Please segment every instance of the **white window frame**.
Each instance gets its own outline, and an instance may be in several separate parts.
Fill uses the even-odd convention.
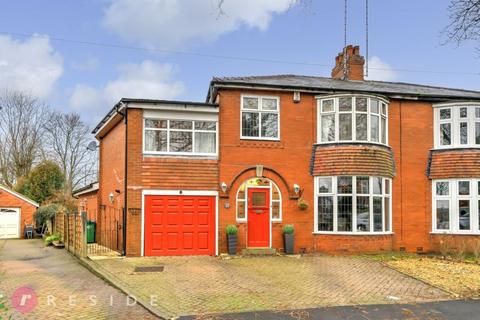
[[[383,97],[370,95],[341,94],[343,95],[339,95],[317,96],[317,143],[320,144],[343,143],[367,143],[383,145],[389,145],[389,134],[388,129],[389,125],[388,117],[389,119],[389,101]],[[333,100],[334,102],[334,112],[327,112],[324,114],[335,114],[335,139],[332,141],[321,141],[322,135],[321,121],[322,111],[322,102],[326,100]],[[352,140],[339,140],[339,114],[352,114]],[[367,140],[356,140],[356,114],[367,114]],[[379,116],[379,141],[372,141],[371,134],[371,116]],[[352,111],[339,111],[339,98],[352,98]],[[367,98],[367,112],[356,111],[356,98]],[[377,114],[371,112],[370,108],[371,100],[379,100],[379,113]],[[385,143],[382,142],[382,118],[385,119]],[[382,103],[385,104],[386,115],[382,115]]]
[[[463,235],[467,234],[476,235],[480,235],[479,220],[479,202],[480,198],[478,185],[480,181],[480,179],[464,178],[458,178],[454,179],[436,179],[432,180],[432,229],[431,233],[438,234],[454,234]],[[437,200],[449,200],[450,205],[449,218],[449,229],[437,229],[436,218],[436,204]],[[459,215],[458,204],[459,200],[470,200],[470,222],[471,230],[460,230],[459,225]],[[436,186],[437,182],[449,182],[449,196],[442,196],[436,195]],[[470,185],[469,195],[458,195],[458,183],[461,181],[469,181]]]
[[[143,153],[153,155],[161,155],[184,156],[194,156],[217,157],[218,155],[219,146],[218,144],[219,124],[217,120],[207,119],[186,119],[180,118],[160,117],[148,116],[143,118],[142,138],[143,142]],[[170,132],[174,131],[183,132],[192,132],[192,152],[174,152],[168,151],[170,148]],[[155,131],[167,131],[167,151],[154,151],[146,150],[146,130]],[[202,153],[194,151],[195,147],[195,133],[203,133],[201,132],[209,133],[215,133],[215,153]],[[170,121],[185,121],[192,122],[192,129],[170,129]],[[154,120],[167,121],[167,128],[146,128],[145,124],[147,120]],[[215,131],[211,130],[199,130],[195,129],[195,122],[215,122]]]
[[[281,127],[280,101],[280,97],[276,96],[252,95],[242,94],[240,98],[241,98],[240,118],[240,138],[243,140],[257,140],[276,141],[280,141]],[[259,137],[243,136],[242,123],[242,118],[243,112],[255,113],[259,113]],[[274,113],[278,115],[278,122],[277,126],[278,130],[278,136],[273,138],[274,137],[261,137],[262,113]],[[277,101],[277,110],[275,111],[271,110],[267,111],[268,110],[262,111],[262,99],[273,99]],[[249,98],[258,99],[258,110],[252,109],[244,109],[244,98]]]
[[[314,177],[314,223],[313,234],[329,234],[352,235],[384,235],[393,234],[392,223],[393,212],[392,207],[392,179],[381,177],[378,178],[382,178],[382,195],[374,194],[372,181],[375,176],[360,175],[356,176],[348,175],[343,175],[339,176],[318,176]],[[318,230],[318,197],[322,196],[329,196],[333,197],[333,231],[322,231]],[[352,196],[352,231],[338,231],[338,210],[337,206],[338,202],[338,196],[346,196]],[[369,217],[370,231],[357,231],[357,211],[356,207],[357,203],[357,196],[369,196],[369,209],[370,213]],[[374,231],[373,210],[373,197],[382,197],[382,231]],[[339,194],[337,189],[338,183],[337,184],[338,177],[344,177],[342,176],[352,177],[352,194]],[[369,177],[369,194],[357,193],[356,187],[357,177]],[[321,178],[330,178],[332,182],[332,193],[319,193],[318,188],[318,180]],[[385,206],[385,201],[389,201],[389,231],[386,231]],[[386,194],[385,183],[388,179],[390,185],[389,194]]]
[[[270,179],[266,178],[261,178],[270,181],[270,186],[248,186],[247,181],[255,178],[251,178],[244,181],[240,186],[245,184],[245,199],[241,199],[239,200],[238,195],[239,195],[240,187],[237,190],[235,199],[235,203],[236,221],[239,222],[248,222],[248,188],[269,188],[270,196],[270,218],[271,222],[281,222],[283,217],[282,212],[282,194],[280,189],[277,184]],[[239,218],[238,205],[238,201],[241,201],[245,202],[245,218]],[[272,210],[274,201],[279,203],[279,218],[273,218]],[[272,196],[272,191],[273,187],[277,188],[279,195],[279,200],[274,200]]]
[[[463,103],[454,103],[434,104],[434,148],[437,149],[471,148],[480,148],[480,144],[475,144],[475,124],[480,122],[480,118],[476,118],[476,108],[480,108],[480,103]],[[446,123],[451,123],[451,145],[440,145],[440,125]],[[465,122],[467,123],[467,144],[460,144],[460,123]],[[451,119],[440,119],[440,111],[446,109],[451,109]],[[467,118],[460,118],[460,109],[467,107]]]

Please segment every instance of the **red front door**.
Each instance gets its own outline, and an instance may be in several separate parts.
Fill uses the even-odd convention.
[[[248,247],[264,247],[262,248],[270,247],[270,190],[267,188],[248,188]]]

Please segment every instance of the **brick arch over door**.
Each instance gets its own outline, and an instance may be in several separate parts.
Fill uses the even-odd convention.
[[[263,173],[262,177],[267,178],[273,181],[280,187],[280,183],[287,191],[288,197],[291,199],[297,199],[298,195],[294,193],[290,185],[287,181],[279,172],[272,168],[268,167],[263,167]],[[220,195],[225,198],[229,198],[232,188],[235,184],[239,182],[241,183],[245,181],[250,178],[258,177],[256,174],[257,166],[253,166],[245,168],[241,171],[228,183],[226,192]]]

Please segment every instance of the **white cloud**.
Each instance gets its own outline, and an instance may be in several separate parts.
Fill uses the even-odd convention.
[[[4,88],[28,91],[31,94],[40,98],[46,98],[52,91],[57,81],[63,73],[63,60],[60,54],[53,49],[47,36],[34,36],[24,41],[20,41],[12,39],[8,36],[0,36],[0,88]]]
[[[207,1],[189,0],[113,0],[105,12],[103,23],[110,30],[117,33],[126,39],[152,48],[163,49],[172,49],[186,46],[194,43],[209,42],[213,41],[223,34],[233,31],[245,26],[263,31],[267,29],[272,19],[273,15],[285,12],[293,4],[292,0],[228,0],[223,3],[224,14],[220,14],[217,6],[218,0]]]
[[[399,78],[397,74],[388,63],[385,62],[378,57],[374,56],[369,59],[368,64],[369,69],[368,70],[368,75],[367,80],[390,81],[395,81]]]
[[[134,98],[169,99],[173,99],[184,92],[184,84],[180,81],[173,79],[176,72],[175,67],[170,64],[161,64],[149,60],[145,60],[139,64],[125,64],[118,67],[119,74],[117,78],[108,82],[103,86],[99,88],[95,88],[87,85],[80,84],[75,87],[70,97],[70,105],[75,111],[80,112],[88,117],[94,117],[96,121],[107,110],[113,106],[113,104],[123,97]]]

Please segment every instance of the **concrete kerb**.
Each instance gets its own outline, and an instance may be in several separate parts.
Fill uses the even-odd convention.
[[[112,277],[106,274],[106,272],[102,272],[96,263],[87,258],[80,258],[70,253],[79,263],[93,274],[119,290],[128,296],[134,298],[136,302],[147,310],[153,315],[161,319],[167,320],[173,318],[161,313],[150,305],[148,302],[141,298],[136,297],[136,296],[127,290],[125,286],[118,281]]]

